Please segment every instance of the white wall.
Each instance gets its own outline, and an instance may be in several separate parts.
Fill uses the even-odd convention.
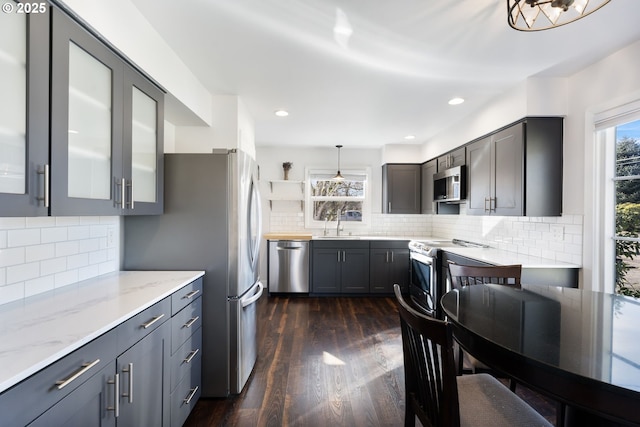
[[[584,214],[584,254],[583,271],[585,288],[600,290],[604,289],[605,279],[596,267],[601,255],[596,233],[598,217],[594,214],[598,209],[593,198],[597,191],[597,183],[593,182],[594,168],[599,167],[594,140],[593,116],[597,113],[640,99],[640,40],[568,78],[569,93],[568,102],[570,119],[565,126],[565,172],[564,191],[566,211],[577,211]]]

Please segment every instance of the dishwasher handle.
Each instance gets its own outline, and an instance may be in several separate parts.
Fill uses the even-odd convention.
[[[289,241],[283,241],[277,243],[276,248],[278,251],[285,250],[301,250],[305,248],[305,242]]]

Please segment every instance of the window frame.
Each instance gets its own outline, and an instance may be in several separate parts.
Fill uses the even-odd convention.
[[[355,175],[362,175],[365,177],[364,182],[364,195],[362,198],[341,196],[335,197],[335,201],[362,201],[362,221],[341,221],[341,227],[345,230],[357,230],[369,227],[371,223],[371,169],[368,167],[361,168],[341,169],[342,176]],[[335,175],[336,170],[332,169],[313,167],[305,167],[305,228],[320,228],[324,229],[327,224],[323,221],[317,221],[313,219],[313,211],[314,201],[324,199],[312,196],[311,185],[312,177],[316,175]],[[337,225],[337,221],[328,221],[334,229]]]
[[[593,211],[595,215],[594,227],[593,278],[594,290],[610,293],[616,293],[616,241],[628,239],[616,236],[616,184],[624,178],[616,177],[616,148],[617,142],[616,127],[628,123],[640,120],[640,100],[639,100],[598,113],[593,117],[594,129],[594,152],[597,166],[593,178],[594,186]],[[640,241],[640,238],[632,240]]]

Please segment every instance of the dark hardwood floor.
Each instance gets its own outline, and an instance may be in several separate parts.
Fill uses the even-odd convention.
[[[184,427],[228,426],[402,426],[404,418],[404,387],[402,349],[398,315],[393,298],[320,298],[264,296],[258,304],[259,334],[259,357],[253,373],[242,394],[225,399],[200,399]],[[555,421],[555,408],[553,403],[519,385],[518,391],[530,404],[551,421]]]

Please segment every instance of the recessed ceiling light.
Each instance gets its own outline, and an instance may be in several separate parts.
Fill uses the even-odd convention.
[[[275,113],[275,115],[281,117],[285,117],[289,115],[289,113],[285,110],[276,110]]]
[[[451,99],[448,102],[449,105],[458,105],[463,103],[464,101],[464,99],[459,97],[455,97]]]
[[[412,140],[416,138],[415,135],[408,135],[404,137],[406,140]]]

